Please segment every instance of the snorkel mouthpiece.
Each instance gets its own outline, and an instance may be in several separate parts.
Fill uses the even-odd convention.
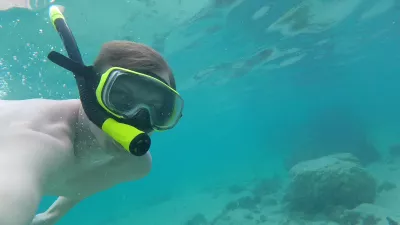
[[[117,122],[116,120],[109,118],[104,122],[102,126],[102,130],[111,136],[115,140],[119,143],[129,152],[134,155],[139,156],[143,155],[147,152],[150,147],[151,143],[151,139],[147,134],[132,126]]]
[[[90,121],[91,121],[109,135],[116,141],[123,146],[124,149],[135,156],[142,156],[149,150],[151,143],[150,137],[144,132],[130,125],[118,122],[105,112],[98,103],[96,98],[95,91],[92,87],[93,79],[96,75],[92,68],[85,65],[74,37],[65,20],[65,18],[57,6],[51,6],[49,10],[49,15],[54,27],[59,34],[68,54],[69,58],[57,52],[51,51],[48,56],[50,61],[72,72],[75,76],[76,82],[78,87],[79,93],[83,108]]]

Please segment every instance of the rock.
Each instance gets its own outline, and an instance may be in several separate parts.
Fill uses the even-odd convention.
[[[357,207],[351,210],[346,210],[342,215],[336,222],[342,225],[354,224],[355,225],[395,225],[399,219],[400,215],[398,212],[394,211],[378,206],[371,204],[362,204]]]
[[[375,199],[377,187],[375,179],[364,169],[353,155],[344,153],[346,154],[339,154],[322,157],[318,159],[302,162],[294,166],[290,171],[291,178],[286,192],[284,196],[284,200],[287,204],[288,209],[293,212],[300,212],[312,215],[319,214],[330,214],[332,209],[342,208],[345,209],[351,209],[363,203],[372,203]]]

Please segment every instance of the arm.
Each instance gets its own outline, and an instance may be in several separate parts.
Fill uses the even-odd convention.
[[[29,223],[34,216],[41,198],[41,191],[40,186],[35,178],[34,174],[28,170],[8,165],[12,164],[8,162],[6,166],[0,166],[0,224],[15,225],[24,225]],[[4,161],[0,161],[0,165],[4,165]]]
[[[0,0],[0,11],[5,11],[14,8],[23,8],[31,10],[35,10],[44,8],[49,5],[45,2],[47,1],[39,0]]]
[[[2,0],[4,1],[0,1],[0,11],[3,11],[14,8],[30,8],[29,3],[25,0]]]
[[[49,208],[48,210],[43,213],[36,215],[32,223],[32,225],[52,225],[57,223],[64,215],[68,213],[70,209],[72,209],[75,205],[81,201],[81,199],[73,199],[65,197],[60,196]]]

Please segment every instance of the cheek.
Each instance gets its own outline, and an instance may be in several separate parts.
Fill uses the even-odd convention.
[[[93,134],[97,137],[102,131],[95,125],[94,125],[91,121],[89,126],[90,130],[92,133]]]

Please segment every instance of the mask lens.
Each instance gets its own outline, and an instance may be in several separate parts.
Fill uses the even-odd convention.
[[[152,120],[153,120],[153,124],[159,129],[161,130],[168,129],[174,126],[179,120],[180,119],[183,107],[183,101],[178,95],[170,93],[167,98],[166,98],[162,108],[160,110],[156,110],[150,111]]]
[[[134,117],[141,110],[146,109],[150,116],[150,123],[157,129],[168,129],[175,125],[179,120],[183,106],[183,101],[179,95],[162,82],[147,76],[127,73],[120,73],[112,78],[113,83],[108,86],[108,98],[105,102],[109,104],[106,106],[116,113],[125,117],[130,118]]]
[[[120,74],[115,80],[109,90],[109,102],[114,110],[120,114],[124,115],[135,107],[137,102],[142,98],[141,95],[147,95],[143,92],[147,90],[143,85],[139,85],[133,77],[126,74]]]

